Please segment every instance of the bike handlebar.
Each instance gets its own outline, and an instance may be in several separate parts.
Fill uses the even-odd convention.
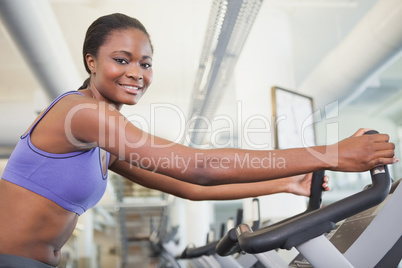
[[[187,247],[182,253],[179,258],[181,259],[185,259],[196,258],[202,256],[207,256],[215,254],[215,249],[218,242],[219,241],[216,241],[212,242],[200,247],[196,247],[192,248],[193,247]]]
[[[254,231],[246,224],[241,224],[227,233],[218,243],[216,247],[216,252],[223,257],[241,251],[254,254],[264,252],[278,248],[289,249],[306,241],[329,231],[335,228],[335,223],[374,206],[382,202],[388,196],[392,182],[386,165],[374,168],[370,171],[372,183],[373,184],[362,191],[317,210],[307,211],[296,216],[273,225]],[[370,131],[365,134],[373,134],[379,132]],[[313,203],[312,208],[317,207]]]
[[[310,195],[309,203],[306,210],[303,212],[290,218],[284,220],[274,224],[269,227],[275,226],[283,223],[299,216],[307,213],[313,210],[317,209],[321,206],[322,188],[323,179],[325,175],[325,171],[321,170],[323,171],[318,171],[313,173],[312,182],[310,189],[311,194]],[[216,249],[219,255],[225,256],[234,254],[235,253],[241,251],[240,245],[237,243],[238,241],[235,228],[231,228],[228,232],[218,243]],[[253,227],[248,229],[256,230],[253,225]],[[267,227],[263,228],[263,229],[267,228]]]

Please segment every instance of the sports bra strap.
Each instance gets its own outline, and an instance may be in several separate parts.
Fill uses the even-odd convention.
[[[84,94],[80,92],[76,91],[68,91],[59,96],[52,102],[38,119],[26,133],[20,137],[23,138],[27,136],[28,134],[32,134],[31,133],[36,126],[40,121],[48,112],[59,100],[68,95],[75,94],[79,94],[84,96]]]

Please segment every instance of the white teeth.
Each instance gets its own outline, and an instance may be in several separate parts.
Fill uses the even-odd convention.
[[[125,85],[122,86],[129,89],[137,90],[140,88],[137,87],[129,86]]]

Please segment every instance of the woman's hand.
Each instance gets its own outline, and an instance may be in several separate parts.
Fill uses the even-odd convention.
[[[311,193],[311,186],[313,174],[309,173],[305,175],[299,175],[286,178],[285,179],[289,180],[289,193],[309,197]],[[323,191],[329,191],[330,189],[328,182],[330,177],[326,176],[325,176],[323,180],[323,184],[322,185]]]
[[[333,153],[332,164],[332,170],[345,172],[352,171],[359,172],[369,170],[377,166],[391,164],[398,162],[398,159],[394,158],[394,153],[395,145],[389,142],[389,136],[386,134],[379,134],[363,135],[370,129],[359,129],[355,134],[333,145],[329,146],[329,150]]]

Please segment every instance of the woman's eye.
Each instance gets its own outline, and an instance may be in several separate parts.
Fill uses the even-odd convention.
[[[153,66],[151,64],[147,63],[143,63],[142,66],[147,69],[151,68]]]
[[[116,58],[115,61],[117,61],[117,62],[122,64],[126,64],[129,62],[124,59],[118,58]]]

